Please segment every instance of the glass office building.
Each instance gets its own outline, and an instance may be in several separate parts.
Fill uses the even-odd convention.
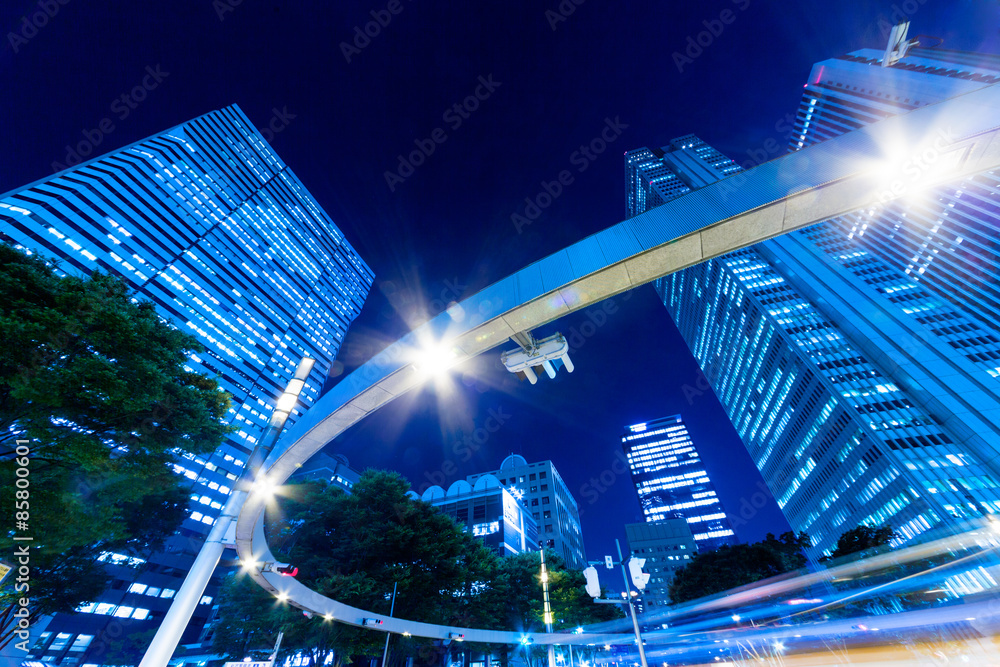
[[[267,424],[275,403],[305,354],[317,359],[291,417],[292,421],[315,401],[350,323],[357,316],[373,282],[373,274],[332,221],[236,105],[197,118],[149,138],[0,196],[0,233],[5,241],[57,261],[62,272],[84,274],[99,270],[122,276],[140,299],[152,300],[162,317],[200,340],[207,352],[191,356],[188,369],[215,377],[233,397],[228,421],[238,429],[213,455],[180,455],[173,467],[190,485],[191,510],[180,531],[167,541],[162,551],[139,558],[107,553],[103,558],[115,576],[115,584],[101,598],[80,608],[78,614],[60,614],[52,618],[31,656],[50,664],[101,664],[114,637],[156,628]],[[196,642],[211,608],[214,585],[210,585],[181,643]]]
[[[580,569],[587,567],[587,563],[583,543],[578,505],[561,476],[551,461],[528,463],[524,457],[512,454],[504,459],[499,470],[467,476],[469,484],[476,484],[485,476],[493,476],[499,479],[501,484],[517,497],[522,498],[538,528],[536,547],[544,547],[552,549],[563,558],[569,567]]]
[[[495,476],[487,474],[477,477],[474,486],[465,480],[455,481],[446,492],[441,486],[432,486],[425,490],[420,499],[431,504],[463,526],[486,546],[502,557],[529,551],[537,550],[538,531],[536,522],[521,499],[508,489],[504,488]]]
[[[656,281],[658,291],[793,528],[811,534],[814,555],[831,551],[840,533],[861,523],[893,525],[905,542],[936,526],[1000,511],[1000,384],[1000,319],[997,308],[1000,285],[998,242],[1000,179],[987,172],[953,185],[916,193],[730,254]],[[817,64],[807,82],[792,138],[792,151],[883,118],[997,81],[998,57],[916,48],[894,66],[881,67],[882,51],[864,50]],[[629,213],[635,215],[658,202],[728,176],[738,189],[740,167],[689,134],[658,150],[641,149],[626,154]]]
[[[685,519],[700,550],[711,550],[724,545],[736,544],[735,535],[699,454],[679,414],[631,426],[622,435],[622,443],[644,517],[647,522],[659,522],[668,519]]]

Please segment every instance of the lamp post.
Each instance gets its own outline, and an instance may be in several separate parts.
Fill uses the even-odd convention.
[[[544,619],[547,633],[552,633],[552,614],[551,610],[548,586],[548,576],[545,563],[544,550],[543,546],[540,551],[541,557],[541,579],[543,590],[543,607]],[[547,651],[548,659],[548,667],[556,667],[554,653],[554,645],[549,642]]]
[[[315,362],[313,358],[303,357],[294,376],[289,382],[285,391],[278,399],[268,427],[253,451],[241,476],[185,578],[152,641],[140,663],[140,667],[166,667],[182,636],[226,547],[234,543],[235,521],[243,504],[251,492],[264,492],[268,481],[258,474],[262,465],[281,432]]]

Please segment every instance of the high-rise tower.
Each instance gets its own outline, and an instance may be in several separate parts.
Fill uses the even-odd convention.
[[[1000,511],[1000,333],[997,229],[1000,225],[1000,177],[987,172],[954,184],[893,199],[685,270],[656,282],[658,291],[794,530],[810,532],[814,554],[830,551],[840,533],[860,523],[893,525],[905,541],[937,525]],[[1000,58],[917,47],[895,65],[881,67],[882,51],[864,50],[815,65],[805,90],[792,139],[793,151],[877,120],[1000,80]],[[643,149],[626,154],[629,214],[638,214],[658,202],[723,178],[731,178],[733,196],[738,196],[740,167],[689,134],[659,151]]]
[[[291,420],[315,401],[350,323],[359,313],[374,275],[289,168],[278,157],[238,107],[232,106],[207,114],[139,142],[0,196],[0,238],[58,262],[61,271],[85,274],[97,269],[122,276],[140,299],[152,300],[162,317],[200,340],[207,352],[190,357],[189,369],[216,377],[233,399],[228,421],[239,429],[213,455],[183,455],[173,468],[190,481],[191,511],[178,533],[168,540],[163,550],[138,559],[107,553],[103,558],[115,576],[115,584],[98,601],[52,619],[31,656],[51,664],[100,664],[113,637],[156,627],[267,424],[275,403],[305,354],[317,359]],[[181,643],[196,641],[209,614],[214,593],[210,585]]]
[[[736,543],[734,532],[700,456],[679,414],[630,426],[622,436],[622,443],[645,520],[651,522],[681,518],[686,520],[699,550],[709,550]]]

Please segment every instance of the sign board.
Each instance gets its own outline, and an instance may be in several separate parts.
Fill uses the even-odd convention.
[[[605,564],[607,569],[613,569],[614,567],[614,562],[612,556],[605,556]]]
[[[224,667],[273,667],[273,661],[269,660],[265,660],[263,661],[232,661],[224,663]]]

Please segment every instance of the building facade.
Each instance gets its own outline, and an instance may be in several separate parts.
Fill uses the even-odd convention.
[[[320,451],[308,460],[289,477],[288,483],[299,483],[305,481],[315,480],[325,482],[340,488],[349,493],[360,478],[361,473],[350,467],[347,457],[341,454],[330,455]]]
[[[500,484],[525,503],[538,527],[538,546],[552,549],[563,558],[569,567],[580,569],[587,567],[577,502],[551,461],[543,461],[529,464],[521,455],[512,455],[504,459],[499,470],[467,476],[469,484],[476,484],[480,478],[490,474],[499,479]]]
[[[31,654],[36,659],[59,665],[102,664],[114,637],[156,628],[269,420],[274,404],[305,354],[317,360],[291,417],[292,421],[316,400],[348,327],[360,311],[374,275],[291,170],[278,157],[238,107],[232,106],[207,114],[149,138],[0,196],[0,234],[3,240],[56,261],[61,271],[83,275],[98,269],[123,277],[139,298],[152,301],[163,318],[198,338],[207,352],[191,356],[187,369],[214,377],[233,398],[227,420],[238,429],[214,454],[179,456],[173,468],[190,484],[191,510],[181,529],[158,552],[138,558],[106,553],[102,558],[115,576],[114,584],[100,599],[82,606],[76,614],[59,614],[52,618]],[[210,611],[218,574],[198,607],[181,643],[197,642]]]
[[[625,525],[629,551],[632,556],[646,559],[643,569],[651,576],[641,595],[644,611],[655,611],[660,608],[670,605],[669,588],[676,570],[687,565],[698,549],[693,533],[687,521],[682,518],[627,524]]]
[[[646,522],[659,522],[668,519],[683,519],[689,524],[699,550],[709,550],[736,543],[736,537],[699,454],[680,415],[674,415],[653,421],[629,426],[622,437],[622,444]]]
[[[419,499],[431,504],[462,525],[489,548],[502,557],[537,549],[538,535],[537,524],[522,500],[508,489],[503,487],[495,476],[487,474],[478,477],[474,486],[463,480],[456,481],[446,491],[439,486],[430,486]]]
[[[859,524],[891,524],[905,542],[936,526],[1000,511],[1000,384],[1000,318],[997,311],[1000,178],[990,172],[947,186],[914,193],[695,266],[657,281],[656,288],[793,528],[811,534],[814,556],[831,551],[841,533]],[[997,81],[998,57],[916,48],[894,66],[881,67],[882,51],[864,50],[817,64],[806,86],[792,137],[793,151],[877,120]],[[638,213],[664,196],[676,196],[726,177],[738,188],[740,167],[689,134],[658,151],[643,149],[626,154],[629,214]],[[702,165],[700,170],[676,171],[677,151]]]

